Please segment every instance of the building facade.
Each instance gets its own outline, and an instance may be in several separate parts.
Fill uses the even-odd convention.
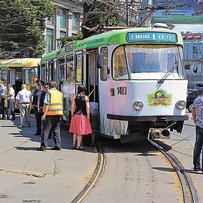
[[[197,84],[202,83],[203,75],[203,33],[184,32],[180,33],[182,34],[184,42],[184,61],[187,78],[189,82],[189,85],[192,86],[193,89],[198,88],[192,84]]]
[[[82,1],[80,0],[71,0],[73,1],[65,0],[52,0],[52,1],[56,7],[56,11],[55,15],[51,17],[46,19],[45,38],[46,45],[46,49],[45,53],[47,53],[53,50],[60,49],[61,45],[59,39],[66,36],[72,36],[77,34],[80,29],[81,19],[82,21],[83,10]]]

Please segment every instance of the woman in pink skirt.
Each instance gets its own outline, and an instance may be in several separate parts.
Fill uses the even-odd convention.
[[[72,119],[71,120],[69,132],[72,133],[73,133],[73,148],[75,148],[79,150],[82,150],[81,144],[82,142],[82,136],[85,135],[91,134],[92,132],[90,121],[90,109],[89,100],[88,96],[84,95],[86,90],[84,86],[80,85],[79,87],[78,85],[78,94],[73,96],[72,102],[71,105],[71,115]]]

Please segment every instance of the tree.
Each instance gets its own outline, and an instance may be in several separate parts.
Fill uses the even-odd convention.
[[[45,18],[53,15],[55,10],[53,4],[48,0],[0,0],[0,27],[1,25],[0,34],[0,52],[24,52],[29,57],[36,57],[44,53],[45,46],[44,37],[43,33],[45,28]]]
[[[89,1],[85,0],[83,2],[83,21],[81,27],[82,25],[82,34],[80,31],[76,36],[66,37],[59,39],[61,42],[62,46],[68,42],[69,42],[76,39],[82,39],[90,36],[98,32],[99,29],[104,27],[105,26],[116,26],[121,25],[123,21],[119,11],[121,8],[120,0],[116,3],[112,1],[108,1],[90,0]]]
[[[121,7],[120,3],[116,3],[113,1],[98,1],[95,0],[91,1],[84,1],[83,5],[84,13],[83,11],[84,19],[84,20],[82,24],[82,32],[84,37],[87,37],[93,34],[98,31],[99,28],[106,26],[117,26],[122,24],[122,21],[121,16],[119,11],[121,8]]]

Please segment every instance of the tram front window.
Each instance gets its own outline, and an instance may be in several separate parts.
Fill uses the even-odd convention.
[[[173,69],[173,74],[176,75],[174,79],[180,79],[184,78],[183,68],[182,64],[181,57],[182,48],[176,46],[168,45],[127,45],[125,46],[121,46],[117,48],[114,52],[113,57],[113,73],[114,79],[136,79],[143,78],[145,73],[150,73],[149,80],[152,75],[154,79],[158,77],[157,73],[165,74]]]

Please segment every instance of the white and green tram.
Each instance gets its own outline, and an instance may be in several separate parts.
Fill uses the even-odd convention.
[[[165,129],[175,130],[178,132],[182,132],[183,122],[187,119],[186,110],[187,82],[185,75],[183,63],[183,42],[181,34],[172,30],[160,28],[130,28],[98,34],[82,40],[78,40],[68,44],[62,49],[55,53],[51,60],[45,56],[45,61],[42,57],[42,64],[53,64],[52,67],[55,70],[54,79],[60,82],[60,86],[66,98],[64,104],[66,112],[64,118],[67,119],[68,115],[67,107],[72,95],[76,92],[77,85],[83,84],[87,89],[93,112],[92,120],[94,129],[95,127],[98,134],[115,139],[119,139],[123,142],[127,142],[143,140],[147,139],[149,132],[154,132],[150,129]]]

